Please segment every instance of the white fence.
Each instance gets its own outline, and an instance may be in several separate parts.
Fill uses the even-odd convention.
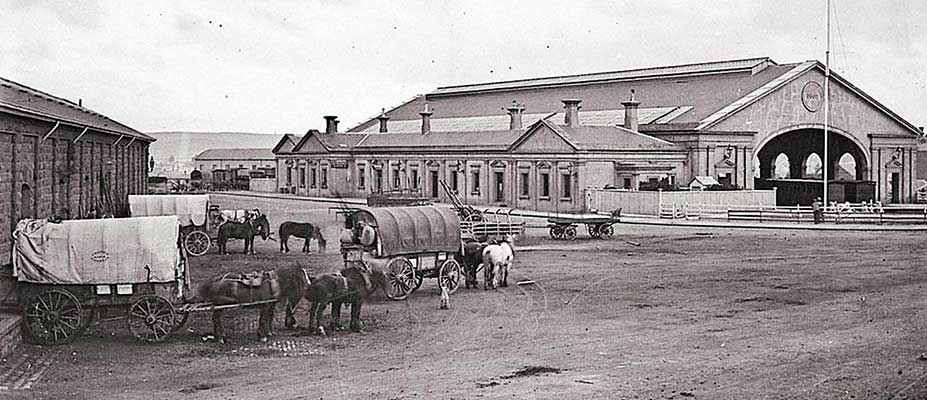
[[[695,209],[711,213],[725,212],[729,209],[743,207],[776,207],[776,189],[770,190],[712,191],[676,191],[672,192],[656,191],[635,191],[608,189],[588,188],[586,198],[586,211],[610,211],[621,208],[622,214],[662,216],[666,209]]]

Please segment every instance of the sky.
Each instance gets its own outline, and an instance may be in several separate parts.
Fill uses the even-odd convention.
[[[780,64],[825,58],[826,11],[825,0],[711,1],[406,1],[124,1],[0,0],[0,76],[72,100],[82,99],[85,106],[144,132],[171,130],[301,133],[311,128],[324,128],[323,115],[338,115],[345,129],[415,96],[448,85],[768,56]],[[927,29],[923,29],[927,1],[866,1],[832,0],[831,68],[918,127],[927,124]]]

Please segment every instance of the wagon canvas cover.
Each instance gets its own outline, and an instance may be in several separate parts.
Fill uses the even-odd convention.
[[[176,215],[179,219],[180,226],[187,226],[191,225],[201,226],[205,223],[209,199],[209,195],[129,195],[130,212],[133,217],[156,216],[163,216]]]
[[[376,226],[383,255],[388,256],[394,255],[444,251],[449,252],[459,252],[461,244],[459,221],[456,212],[450,208],[430,206],[414,206],[410,207],[366,208],[356,212],[352,220],[372,220]]]
[[[108,284],[143,283],[148,281],[149,273],[144,267],[150,268],[150,282],[168,282],[176,280],[175,269],[179,262],[178,237],[178,218],[174,216],[150,217],[62,221],[62,223],[49,223],[44,220],[22,220],[13,235],[15,243],[13,255],[14,275],[19,281],[54,284]]]

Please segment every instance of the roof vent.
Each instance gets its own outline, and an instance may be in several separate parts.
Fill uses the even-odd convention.
[[[379,122],[379,132],[382,133],[386,133],[388,132],[388,128],[387,124],[389,119],[385,112],[385,108],[383,108],[382,110],[381,108],[381,113],[377,118]]]

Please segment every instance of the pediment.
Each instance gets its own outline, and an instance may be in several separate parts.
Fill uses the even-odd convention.
[[[514,153],[566,153],[575,152],[575,148],[561,136],[556,133],[548,126],[544,124],[538,124],[535,128],[530,130],[516,142],[512,151]]]

